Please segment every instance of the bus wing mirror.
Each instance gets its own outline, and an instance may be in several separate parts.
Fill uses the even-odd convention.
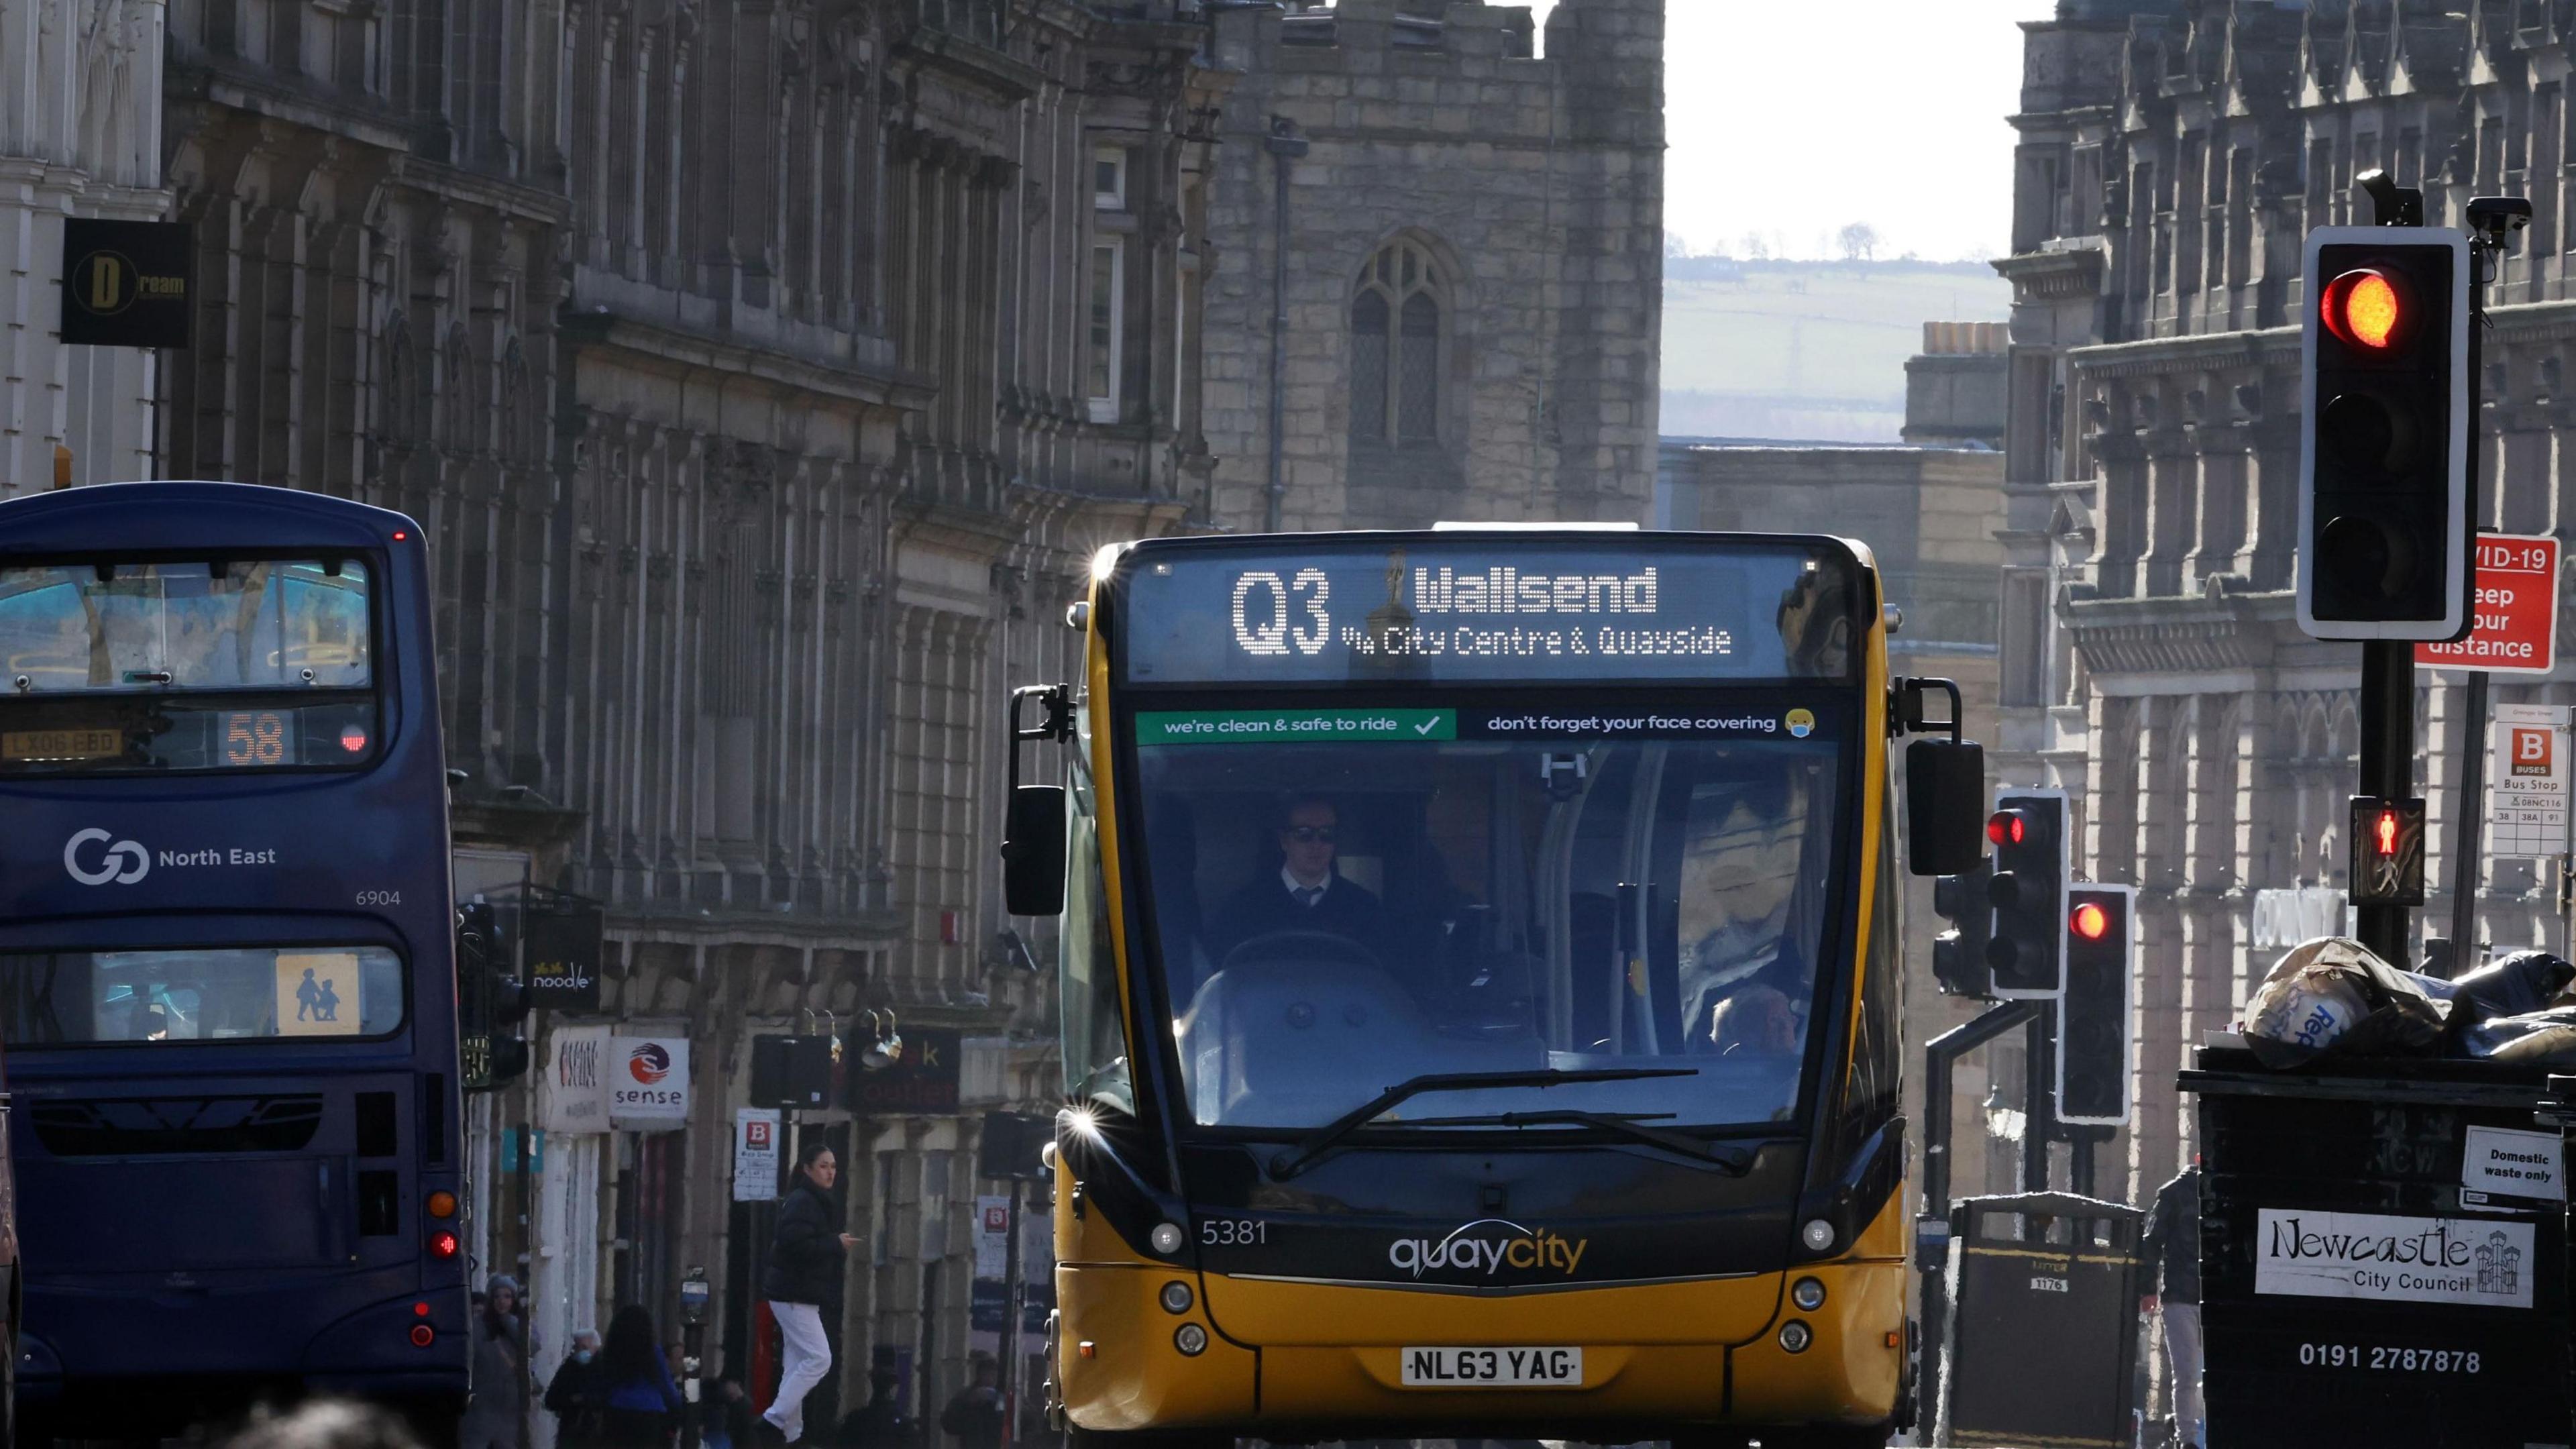
[[[1958,875],[1974,870],[1984,853],[1985,777],[1982,746],[1970,741],[1919,739],[1909,743],[1906,760],[1909,868],[1914,874],[1928,876]]]
[[[1065,889],[1067,809],[1065,787],[1058,785],[1021,785],[1010,791],[1003,847],[1005,904],[1010,915],[1053,916],[1063,912]]]

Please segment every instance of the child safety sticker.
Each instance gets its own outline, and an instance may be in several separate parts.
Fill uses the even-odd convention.
[[[2534,1230],[2532,1223],[2487,1219],[2425,1218],[2261,1208],[2256,1241],[2256,1291],[2261,1294],[2529,1308],[2533,1306]]]
[[[2563,1202],[2567,1199],[2561,1138],[2557,1134],[2474,1125],[2467,1127],[2461,1181],[2464,1189],[2504,1196]]]

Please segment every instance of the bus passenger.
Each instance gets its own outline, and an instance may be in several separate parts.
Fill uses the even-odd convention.
[[[1228,953],[1245,943],[1282,932],[1318,932],[1349,939],[1376,956],[1383,953],[1385,912],[1376,895],[1337,873],[1338,809],[1330,799],[1316,793],[1290,796],[1277,819],[1275,837],[1282,863],[1275,874],[1264,873],[1225,898],[1206,925],[1220,964]]]
[[[1794,1009],[1785,993],[1770,985],[1751,984],[1718,1002],[1712,1012],[1710,1035],[1714,1054],[1745,1059],[1795,1057],[1800,1054],[1800,1033]]]

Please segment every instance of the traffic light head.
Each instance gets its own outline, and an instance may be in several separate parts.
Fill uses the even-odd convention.
[[[1986,892],[1994,913],[1986,953],[1992,976],[1991,995],[2004,999],[2037,999],[2055,996],[2060,987],[2065,940],[2064,903],[2068,871],[2067,796],[2057,791],[2012,791],[1998,795],[1998,808],[1988,821],[1989,839],[1995,843],[1994,871]]]
[[[1988,892],[1993,863],[1981,858],[1971,872],[1935,878],[1933,898],[1935,911],[1953,924],[1934,939],[1932,957],[1935,978],[1941,993],[1983,999],[1991,994],[1992,974],[1986,955],[1994,916]]]
[[[2302,628],[2317,638],[2442,640],[2457,637],[2468,623],[2474,508],[2469,442],[2472,414],[2470,251],[2465,235],[2421,228],[2324,228],[2308,238],[2310,298],[2305,327],[2299,613]]]
[[[2350,803],[2349,899],[2355,904],[2422,906],[2426,899],[2425,802],[2421,799],[2386,799],[2353,796]]]
[[[2134,887],[2085,884],[2069,889],[2066,921],[2066,977],[2058,1018],[2056,1099],[2060,1121],[2117,1127],[2130,1121],[2133,1093],[2130,1067],[2135,973]]]

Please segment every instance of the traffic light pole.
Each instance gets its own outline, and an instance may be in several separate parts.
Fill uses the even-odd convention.
[[[2415,644],[2410,641],[2369,641],[2364,643],[2360,695],[2359,794],[2385,800],[2404,800],[2413,794],[2414,738]],[[2411,965],[2409,909],[2402,905],[2364,903],[2356,906],[2358,937],[2363,945],[2386,961],[2402,967]]]

